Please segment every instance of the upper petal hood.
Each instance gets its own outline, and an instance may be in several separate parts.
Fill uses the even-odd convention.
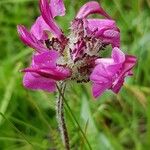
[[[54,11],[52,14],[52,10],[50,6],[49,5],[48,0],[40,0],[40,5],[39,3],[40,7],[41,13],[44,20],[47,24],[49,26],[50,30],[53,34],[55,34],[56,37],[60,39],[61,39],[62,34],[63,34],[61,30],[55,22],[54,18],[53,18],[56,14]],[[53,11],[55,10],[54,8]]]
[[[42,17],[43,16],[41,16],[37,18],[35,22],[32,26],[30,32],[31,33],[39,40],[44,40],[48,39],[48,33],[47,35],[46,31],[51,31],[51,29],[48,25],[44,20]]]
[[[116,24],[114,20],[106,19],[87,19],[87,24],[88,28],[92,31],[95,31],[97,28],[99,30],[105,27],[113,27],[111,28],[116,27]]]
[[[52,14],[53,18],[56,16],[64,16],[65,14],[66,9],[65,8],[63,0],[50,0],[50,7]]]
[[[54,36],[60,37],[60,36],[62,33],[60,29],[53,18],[57,16],[61,16],[65,15],[65,7],[63,1],[64,0],[51,0],[49,4],[45,2],[44,1],[44,5],[42,1],[41,0],[40,6],[42,13],[43,11],[42,15],[43,16],[38,17],[35,22],[32,26],[30,32],[39,40],[46,40],[48,38],[48,34],[45,32],[47,31],[51,32],[56,35]],[[48,4],[49,6],[49,7],[47,6]],[[43,17],[41,17],[44,16],[44,20]],[[45,21],[46,18],[47,21]],[[45,14],[46,13],[48,14]]]
[[[100,39],[101,39],[104,44],[111,44],[113,48],[114,47],[120,47],[120,31],[116,25],[115,21],[114,20],[106,19],[87,19],[86,23],[85,21],[85,25],[87,28],[87,30],[95,34],[94,35],[94,36]]]
[[[111,18],[104,10],[99,4],[99,3],[95,1],[90,1],[92,2],[88,2],[81,7],[76,17],[77,18],[86,18],[88,15],[96,13],[100,14],[105,17],[109,19],[111,19]]]
[[[43,43],[41,43],[41,42],[37,40],[35,36],[29,32],[27,30],[23,25],[18,25],[17,28],[20,38],[24,43],[25,44],[31,47],[37,51],[39,53],[46,52],[48,49],[44,47]]]

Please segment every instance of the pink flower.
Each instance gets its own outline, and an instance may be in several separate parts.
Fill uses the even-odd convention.
[[[134,66],[136,62],[136,57],[128,55],[125,55],[119,48],[115,47],[112,52],[112,58],[101,58],[96,60],[96,66],[93,71],[90,77],[90,79],[93,83],[93,87],[92,88],[94,97],[98,97],[99,96],[105,91],[110,88],[113,92],[118,93],[123,84],[125,77],[133,75],[131,71]]]
[[[92,1],[87,3],[81,7],[75,18],[71,23],[70,30],[70,34],[66,37],[63,32],[60,28],[55,21],[55,16],[61,16],[65,15],[65,8],[63,0],[50,0],[50,4],[47,0],[39,0],[39,3],[41,14],[36,20],[29,31],[22,25],[18,25],[18,32],[21,40],[28,46],[29,46],[35,50],[35,53],[33,54],[31,66],[23,70],[25,74],[23,82],[24,86],[30,89],[41,90],[45,90],[50,92],[55,91],[56,83],[65,80],[73,80],[77,82],[89,82],[90,80],[94,82],[93,90],[99,92],[94,92],[95,98],[99,93],[100,86],[96,88],[99,83],[101,77],[106,75],[105,87],[110,88],[116,92],[119,90],[118,85],[123,82],[125,76],[129,75],[131,72],[127,74],[125,73],[127,68],[131,68],[131,63],[127,63],[133,57],[123,55],[121,60],[113,57],[109,59],[104,58],[100,58],[99,51],[104,50],[107,45],[111,45],[113,49],[117,49],[114,47],[120,47],[120,31],[115,22],[104,10],[99,4],[98,2]],[[89,18],[89,15],[96,13],[100,15],[105,19]],[[99,68],[103,71],[104,75],[97,76],[95,72],[99,72],[97,68]],[[111,68],[114,67],[112,73],[107,75],[106,70],[102,68],[112,69]],[[118,74],[118,68],[123,68],[124,63],[125,69],[120,73],[120,77]],[[106,65],[112,62],[114,60],[112,67],[106,67]],[[110,80],[113,80],[113,86],[110,87]],[[114,76],[118,75],[117,80],[114,80]],[[116,70],[115,75],[110,75]],[[106,81],[110,78],[109,82]],[[123,62],[123,58],[125,59]]]
[[[58,52],[57,52],[53,50],[47,52],[39,54],[35,54],[33,57],[31,67],[25,69],[21,71],[26,72],[24,78],[23,82],[24,86],[30,89],[35,89],[35,90],[39,89],[47,91],[52,92],[56,90],[56,81],[65,80],[65,79],[70,77],[70,70],[61,66],[57,66],[56,62],[59,56]]]

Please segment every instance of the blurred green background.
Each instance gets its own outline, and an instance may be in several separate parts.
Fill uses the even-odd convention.
[[[121,31],[121,39],[123,51],[138,56],[138,62],[134,71],[135,75],[127,81],[120,93],[116,95],[108,91],[96,101],[92,97],[90,84],[83,84],[71,83],[67,91],[66,98],[71,108],[79,123],[84,131],[93,150],[150,150],[150,0],[132,0],[128,1],[122,0],[102,0],[99,1],[104,8],[116,21]],[[22,86],[22,73],[19,72],[20,69],[25,67],[29,64],[32,52],[32,49],[25,46],[18,37],[16,29],[16,24],[23,24],[29,28],[39,14],[38,1],[36,0],[0,0],[0,150],[59,150],[64,149],[61,141],[55,117],[55,94],[47,93],[40,91],[29,91]],[[71,146],[73,150],[89,150],[88,146],[85,140],[82,136],[78,127],[71,116],[69,111],[65,111]],[[87,0],[65,0],[65,3],[67,10],[66,16],[57,18],[57,20],[66,33],[68,32],[69,23],[74,17],[78,10]]]

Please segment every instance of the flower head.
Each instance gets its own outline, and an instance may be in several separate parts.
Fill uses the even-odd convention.
[[[132,73],[131,71],[134,66],[136,62],[136,58],[134,56],[126,55],[118,48],[116,47],[112,49],[112,54],[111,58],[101,58],[96,60],[96,64],[97,64],[92,73],[90,77],[90,79],[93,83],[93,93],[94,97],[97,97],[101,95],[105,90],[110,89],[114,92],[117,93],[118,93],[120,89],[123,84],[125,77],[128,76],[132,75]]]
[[[135,64],[136,58],[132,56],[126,55],[119,49],[120,45],[120,31],[115,22],[104,10],[99,4],[100,3],[94,1],[88,2],[81,7],[75,18],[71,23],[70,30],[70,34],[66,37],[63,32],[57,24],[56,25],[55,18],[57,16],[61,16],[65,15],[65,8],[63,0],[50,0],[50,4],[47,0],[40,0],[39,2],[41,14],[36,20],[29,32],[23,25],[18,25],[18,32],[22,41],[27,45],[33,48],[35,51],[32,58],[32,62],[30,67],[23,70],[25,74],[23,82],[25,87],[32,89],[38,89],[45,90],[51,92],[56,90],[56,82],[64,80],[73,80],[77,82],[87,82],[91,80],[93,83],[93,95],[96,97],[100,95],[107,89],[112,89],[116,93],[119,91],[124,81],[124,77],[131,75],[131,70]],[[112,58],[101,58],[100,53],[107,45],[111,45],[112,49]],[[97,13],[105,18],[103,19],[89,18],[89,15]]]

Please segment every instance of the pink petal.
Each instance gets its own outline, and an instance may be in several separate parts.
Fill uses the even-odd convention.
[[[52,14],[53,18],[56,16],[64,16],[65,14],[66,9],[65,8],[63,0],[50,0],[50,7]]]
[[[98,2],[92,1],[90,2],[88,2],[81,7],[76,17],[77,18],[86,18],[88,15],[96,13],[100,14],[105,17],[109,19],[111,19],[111,18],[104,10],[99,4]]]
[[[113,81],[113,75],[116,73],[114,72],[110,74],[109,71],[110,70],[107,70],[103,64],[100,64],[96,66],[93,71],[91,75],[90,74],[90,79],[93,83],[92,87],[93,95],[96,98],[101,95],[102,95],[103,92],[108,89],[111,88]]]
[[[57,36],[57,38],[59,38],[60,39],[62,35],[63,34],[61,30],[55,22],[53,16],[51,8],[49,6],[48,0],[40,0],[40,8],[42,16],[44,20],[48,25],[51,30],[51,32]]]
[[[54,92],[56,90],[56,86],[55,81],[47,78],[42,77],[34,73],[31,73],[27,72],[29,73],[25,73],[23,81],[23,84],[26,88],[34,90],[42,90],[50,92]]]
[[[100,63],[100,64],[95,67],[91,75],[90,74],[90,79],[92,82],[101,84],[105,83],[112,82],[111,76],[106,67],[105,64]]]
[[[115,47],[112,52],[111,58],[100,58],[95,61],[96,62],[96,66],[93,71],[91,75],[90,74],[90,79],[93,83],[93,88],[92,86],[94,98],[100,95],[107,89],[111,89],[113,92],[118,93],[123,85],[125,77],[128,76],[130,76],[132,73],[132,69],[136,63],[136,57],[128,55],[125,55],[119,48]]]
[[[39,40],[44,40],[48,39],[48,35],[47,35],[46,31],[51,31],[51,29],[43,19],[41,15],[40,17],[37,18],[35,22],[32,26],[30,32],[31,33]]]
[[[125,77],[133,75],[131,74],[132,72],[132,68],[135,66],[136,62],[136,57],[130,55],[126,55],[125,60],[123,64],[119,74],[115,81],[114,82],[112,88],[113,92],[118,93],[122,86],[124,81]]]
[[[103,64],[101,65],[105,66],[106,69],[109,75],[110,73],[111,75],[115,73],[117,73],[115,72],[121,68],[123,63],[124,63],[125,59],[125,55],[119,48],[115,47],[116,48],[113,48],[111,57],[113,58],[100,58],[95,61],[96,64]]]
[[[48,68],[52,68],[56,67],[56,62],[59,56],[59,53],[57,51],[51,50],[50,51],[43,53],[34,55],[33,57],[32,66],[38,68],[36,67],[40,68],[39,67],[43,68],[44,67]]]
[[[106,19],[87,19],[87,22],[85,22],[85,26],[86,26],[88,31],[90,31],[89,33],[93,32],[96,37],[100,39],[101,39],[104,44],[111,44],[113,48],[114,47],[120,47],[120,32],[116,25],[114,20]]]
[[[108,29],[104,32],[102,36],[103,42],[107,43],[111,43],[113,47],[120,47],[120,30],[119,32],[118,28],[111,28],[113,29]]]
[[[113,47],[111,58],[112,56],[113,62],[111,63],[107,66],[107,70],[111,73],[112,72],[117,72],[122,66],[125,61],[125,55],[119,48],[115,47],[114,49]]]
[[[67,78],[69,78],[71,74],[69,69],[62,67],[58,67],[54,68],[27,68],[21,71],[24,72],[28,72],[35,73],[41,76],[42,77],[52,79],[57,81],[64,80]]]
[[[111,73],[109,69],[108,71],[106,66],[105,68],[105,64],[100,63],[100,64],[95,67],[91,75],[90,74],[90,79],[93,83],[92,87],[93,95],[96,98],[101,95],[102,95],[102,93],[108,89],[110,89],[112,85],[114,79],[113,76],[115,75],[116,71],[117,70],[113,70]]]
[[[123,85],[124,81],[124,78],[120,78],[122,79],[118,80],[118,82],[114,84],[111,88],[112,91],[117,94],[120,90]]]
[[[126,54],[125,61],[125,62],[123,66],[123,70],[122,73],[124,73],[131,70],[135,65],[137,61],[137,58],[135,56],[127,55]]]
[[[27,31],[27,30],[24,26],[20,25],[18,25],[17,28],[20,38],[25,44],[33,48],[38,52],[40,53],[48,51],[47,50],[47,48],[45,48],[43,44],[34,37],[34,35],[33,35]]]
[[[125,60],[125,55],[118,47],[114,47],[112,51],[112,55],[111,56],[115,63],[119,63],[119,64],[124,62]]]
[[[100,96],[108,89],[109,85],[105,84],[93,84],[92,91],[94,97],[96,98]]]
[[[49,37],[48,36],[46,32],[47,31],[49,31],[55,33],[55,28],[57,28],[56,32],[58,29],[58,27],[54,21],[53,17],[54,18],[56,16],[60,16],[65,15],[65,9],[64,5],[63,0],[51,0],[50,2],[49,9],[50,13],[51,21],[52,28],[45,22],[42,16],[38,17],[34,24],[32,25],[31,29],[31,33],[39,40],[45,40]],[[55,26],[57,27],[54,27]]]
[[[113,48],[114,47],[120,47],[120,32],[118,28],[116,26],[115,28],[104,26],[104,27],[98,30],[97,31],[95,34],[96,37],[101,39],[103,43],[107,44],[111,44]]]
[[[105,65],[105,67],[106,67],[114,63],[114,60],[111,58],[99,58],[95,60],[95,63],[96,65],[101,64]]]
[[[111,28],[116,27],[116,24],[114,20],[106,19],[87,19],[87,24],[88,28],[92,31],[95,31],[97,28],[99,30],[105,27],[113,27]]]

